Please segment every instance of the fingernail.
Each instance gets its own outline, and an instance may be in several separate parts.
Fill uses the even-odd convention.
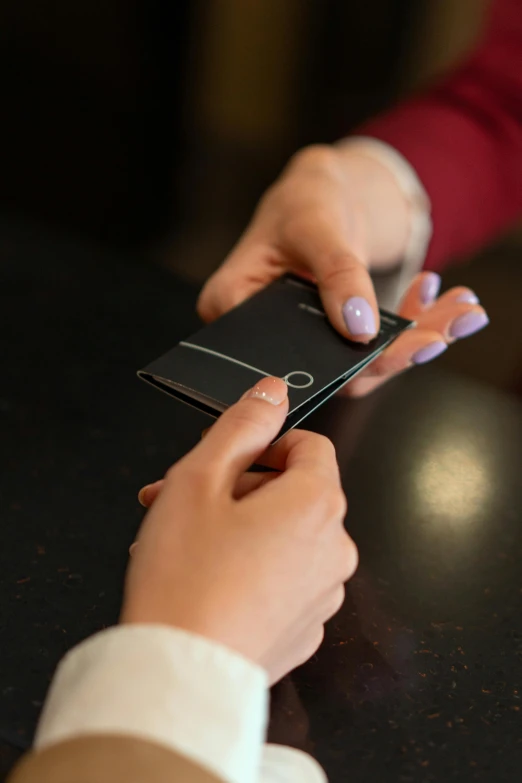
[[[473,305],[479,304],[480,300],[473,291],[466,291],[457,296],[454,301],[457,303],[465,303]]]
[[[343,315],[347,328],[351,335],[356,336],[366,335],[373,336],[376,334],[376,328],[373,310],[368,302],[362,297],[352,297],[343,305]]]
[[[261,399],[275,406],[279,405],[287,398],[288,390],[286,383],[282,379],[273,377],[266,377],[255,386],[245,395],[249,398]]]
[[[207,435],[210,430],[210,427],[206,427],[208,428],[204,428],[201,432],[201,439],[202,439]]]
[[[423,305],[431,304],[436,298],[439,292],[441,284],[441,277],[437,273],[429,272],[424,277],[420,286],[419,293],[420,299]]]
[[[134,552],[138,545],[138,542],[136,541],[134,542],[133,542],[129,548],[129,555],[132,556]]]
[[[138,494],[138,500],[141,505],[145,507],[146,507],[146,496],[149,490],[152,485],[150,484],[141,488]]]
[[[450,333],[451,337],[459,339],[466,337],[480,330],[488,325],[489,319],[485,313],[481,312],[469,312],[455,319],[450,328]]]
[[[432,360],[444,352],[447,348],[447,344],[441,341],[436,341],[417,351],[412,357],[412,362],[415,364],[423,364]]]

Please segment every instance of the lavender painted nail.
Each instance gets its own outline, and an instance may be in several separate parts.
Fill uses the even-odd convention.
[[[447,348],[447,344],[441,341],[436,341],[419,350],[411,357],[414,364],[423,364],[432,360],[443,353]]]
[[[375,317],[372,309],[369,303],[362,297],[352,297],[343,305],[343,315],[347,328],[351,335],[356,336],[368,335],[373,337],[376,333]]]
[[[460,294],[455,300],[456,303],[465,303],[473,305],[479,304],[479,299],[473,291],[467,291]]]
[[[420,298],[423,305],[431,304],[436,298],[440,290],[441,280],[440,276],[437,273],[431,272],[425,275],[420,286],[419,293]]]
[[[468,336],[478,331],[488,325],[489,319],[485,313],[481,312],[469,312],[457,318],[452,324],[450,328],[450,335],[454,338],[460,339]]]

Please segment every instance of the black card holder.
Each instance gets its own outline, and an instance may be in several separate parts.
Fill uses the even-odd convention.
[[[369,364],[403,331],[412,326],[412,322],[386,311],[380,310],[381,331],[371,343],[364,345],[344,339],[330,324],[325,314],[317,289],[313,284],[291,275],[286,275],[216,321],[182,342],[138,372],[138,376],[171,396],[216,418],[264,376],[277,376],[286,380],[289,397],[289,412],[280,436],[299,423]]]

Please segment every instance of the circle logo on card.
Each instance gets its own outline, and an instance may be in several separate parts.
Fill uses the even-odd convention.
[[[310,387],[314,382],[314,377],[310,373],[303,371],[293,371],[286,375],[283,379],[289,387],[299,389]]]

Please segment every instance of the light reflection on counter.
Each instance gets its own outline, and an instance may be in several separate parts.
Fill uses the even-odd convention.
[[[449,523],[472,523],[481,513],[491,494],[492,488],[490,470],[486,452],[468,437],[459,442],[458,436],[453,432],[447,436],[441,436],[439,440],[433,442],[420,459],[414,478],[414,485],[417,496],[416,502],[427,516],[435,516],[438,522],[444,519]]]

